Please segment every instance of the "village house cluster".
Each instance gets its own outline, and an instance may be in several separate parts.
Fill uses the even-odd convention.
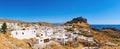
[[[94,42],[94,38],[91,36],[92,37],[87,37],[81,34],[80,33],[82,32],[77,33],[79,32],[72,33],[74,32],[68,32],[64,29],[67,28],[68,28],[68,29],[73,27],[71,26],[58,26],[54,27],[42,26],[36,24],[34,25],[25,26],[23,25],[19,26],[21,25],[18,25],[18,23],[6,23],[7,25],[8,30],[11,30],[11,34],[10,32],[11,37],[16,38],[21,40],[22,39],[28,39],[32,38],[36,39],[36,43],[35,44],[44,46],[45,45],[49,43],[51,41],[59,42],[64,43],[66,43],[68,41],[72,41],[74,38],[81,39],[89,41]],[[82,30],[88,32],[89,34],[90,30],[89,30]],[[0,26],[4,23],[0,22]]]

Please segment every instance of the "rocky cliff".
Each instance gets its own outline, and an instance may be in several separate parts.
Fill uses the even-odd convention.
[[[65,25],[70,26],[74,26],[75,28],[82,29],[86,29],[90,30],[90,27],[88,23],[87,24],[87,19],[82,17],[76,17],[78,18],[73,18],[72,20],[65,23]]]

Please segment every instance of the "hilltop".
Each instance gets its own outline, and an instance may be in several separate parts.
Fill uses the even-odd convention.
[[[16,20],[4,19],[0,18],[0,22],[4,22],[15,23],[20,23],[24,21]]]
[[[82,29],[86,29],[90,30],[91,29],[89,24],[88,23],[86,18],[83,18],[82,16],[80,17],[74,18],[70,21],[68,21],[64,24],[67,26],[74,26],[75,28]]]
[[[0,19],[0,22],[13,23],[19,23],[17,24],[22,25],[23,24],[27,26],[28,25],[37,24],[41,26],[47,26],[51,27],[55,26],[51,24],[46,22],[28,22],[17,20],[4,19]]]
[[[94,38],[94,39],[96,42],[97,43],[101,46],[102,46],[107,43],[112,42],[110,43],[118,44],[119,46],[120,42],[120,30],[113,28],[104,28],[101,30],[94,28],[93,28],[87,23],[87,19],[82,17],[76,17],[78,18],[73,18],[72,20],[65,23],[65,25],[69,26],[73,26],[75,29],[80,30],[84,30],[85,29],[90,30],[90,34],[92,34]],[[85,34],[86,35],[89,33]],[[109,46],[108,45],[108,47],[109,47]],[[115,47],[114,46],[114,48],[115,48]]]
[[[82,17],[83,16],[75,18],[74,17],[71,21],[67,21],[65,24],[65,25],[69,25],[73,26],[76,25],[84,27],[88,26],[87,19]]]

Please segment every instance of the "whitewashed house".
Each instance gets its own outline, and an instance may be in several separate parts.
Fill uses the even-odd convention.
[[[94,42],[94,38],[92,37],[87,37],[87,40],[93,42]]]
[[[38,31],[37,29],[36,37],[36,41],[37,39],[36,43],[42,45],[40,44],[45,44],[49,43],[50,40],[53,33],[53,32],[52,28],[45,27],[41,27]]]
[[[7,28],[9,30],[16,30],[20,28],[21,27],[16,24],[18,23],[10,23],[6,22]],[[2,26],[4,22],[0,22],[0,29],[1,27],[2,29],[1,25]]]
[[[11,37],[19,39],[27,39],[36,37],[36,30],[15,30],[11,32]]]
[[[0,22],[0,28],[3,28],[1,27],[3,24],[3,22]]]
[[[88,40],[87,39],[87,37],[81,34],[79,34],[78,39]]]
[[[49,36],[49,37],[53,34],[53,30],[51,29],[46,29],[45,31],[44,29],[45,36]]]
[[[94,38],[92,36],[88,37],[81,34],[79,34],[78,39],[81,39],[89,41],[94,42]]]
[[[43,30],[37,30],[37,37],[49,37],[53,34],[53,30],[51,29],[45,29]]]
[[[51,35],[51,40],[64,43],[71,40],[73,39],[70,37],[72,37],[71,33],[55,33],[52,37]]]
[[[17,23],[5,23],[7,24],[7,28],[12,30],[16,30],[20,29],[20,25],[19,27]]]
[[[46,44],[50,42],[50,37],[36,37],[36,43],[39,44]]]

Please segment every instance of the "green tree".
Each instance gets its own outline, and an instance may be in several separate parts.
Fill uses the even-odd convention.
[[[2,28],[2,32],[5,34],[7,27],[6,23],[3,23]]]

